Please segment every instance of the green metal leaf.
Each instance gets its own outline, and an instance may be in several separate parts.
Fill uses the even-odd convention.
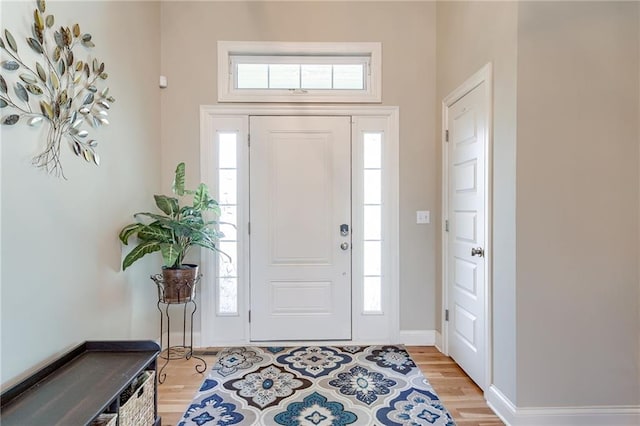
[[[17,45],[15,39],[8,29],[5,29],[5,37],[9,46],[14,52],[15,53],[17,53],[18,50]]]
[[[57,46],[57,47],[61,48],[64,47],[64,43],[63,36],[59,31],[55,31],[54,34],[54,39]]]
[[[60,60],[58,63],[58,72],[61,78],[63,77],[66,71],[66,64],[64,60]]]
[[[17,82],[16,81],[15,89],[14,89],[16,94],[18,98],[25,102],[29,102],[29,96],[25,88],[21,83]]]
[[[44,39],[43,30],[40,29],[36,23],[34,23],[32,27],[34,37],[42,44],[44,41]]]
[[[80,29],[79,24],[76,23],[73,27],[73,34],[76,38],[80,36]]]
[[[45,21],[47,28],[49,28],[53,27],[55,20],[54,15],[48,15],[45,20]]]
[[[8,89],[7,84],[4,78],[0,75],[0,90],[1,92],[6,94]]]
[[[182,197],[185,193],[184,184],[185,186],[185,164],[186,163],[182,162],[177,165],[175,172],[175,175],[172,187],[174,193]]]
[[[13,71],[18,70],[20,66],[17,62],[13,61],[6,61],[2,62],[2,67],[7,70],[9,71]]]
[[[33,38],[29,38],[28,37],[27,42],[32,49],[33,50],[37,53],[39,54],[43,54],[43,48],[39,41]]]
[[[72,35],[71,30],[67,27],[63,28],[61,28],[63,39],[65,46],[69,47],[71,45],[72,41]]]
[[[40,63],[36,62],[36,69],[38,76],[43,83],[46,83],[47,79],[47,75],[44,69]]]
[[[44,20],[41,13],[38,9],[35,9],[34,12],[34,22],[40,30],[43,30],[45,25]]]
[[[0,108],[4,108],[8,106],[8,104],[4,99],[0,98]]]
[[[154,195],[154,197],[157,207],[166,214],[172,216],[176,214],[179,210],[178,200],[176,198],[168,197],[164,195]]]
[[[180,254],[180,247],[175,244],[161,244],[161,251],[165,266],[169,267],[176,266],[176,262],[178,261]]]
[[[43,121],[43,117],[41,116],[34,116],[36,117],[31,117],[28,121],[28,125],[33,127],[37,125]]]
[[[22,74],[21,73],[20,78],[24,83],[29,84],[33,84],[37,83],[37,79],[33,76],[30,74]]]
[[[19,121],[20,117],[19,115],[13,114],[11,115],[5,116],[2,122],[3,125],[13,125],[15,124]]]
[[[42,13],[44,13],[46,9],[46,4],[45,0],[38,0],[37,2],[38,10]]]
[[[160,244],[154,241],[144,241],[134,248],[125,258],[122,265],[123,271],[136,261],[146,255],[160,250]]]
[[[28,84],[26,87],[27,91],[32,94],[38,96],[42,95],[43,94],[43,90],[38,86],[34,84]]]
[[[52,72],[50,75],[51,85],[53,89],[57,91],[59,88],[59,81],[58,77],[55,72]]]
[[[43,100],[41,100],[40,103],[41,110],[44,116],[45,115],[49,120],[53,120],[54,115],[53,109],[50,104]]]
[[[94,97],[93,93],[88,93],[85,97],[82,103],[84,105],[86,105],[91,103],[94,101]]]

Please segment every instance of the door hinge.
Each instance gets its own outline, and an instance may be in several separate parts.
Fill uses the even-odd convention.
[[[445,321],[448,322],[449,320],[449,311],[447,308],[445,311]]]
[[[445,220],[445,232],[449,232],[449,221],[447,220]]]
[[[250,148],[250,134],[247,134],[247,139],[248,145]]]
[[[250,236],[251,232],[251,226],[249,221],[247,226],[248,230],[248,233]]]
[[[445,141],[448,142],[449,142],[449,130],[445,130]]]
[[[250,311],[249,309],[248,314],[249,323],[251,323],[251,309]]]

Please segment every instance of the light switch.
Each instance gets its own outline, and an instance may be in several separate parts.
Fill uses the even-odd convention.
[[[417,211],[416,214],[416,223],[419,224],[426,224],[430,223],[430,211]]]

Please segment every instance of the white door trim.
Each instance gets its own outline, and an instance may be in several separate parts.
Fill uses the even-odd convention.
[[[485,328],[484,333],[486,353],[485,360],[485,378],[484,389],[488,390],[492,382],[492,292],[492,172],[492,111],[493,99],[492,76],[492,64],[488,63],[442,100],[442,132],[441,136],[442,150],[442,231],[442,347],[443,353],[448,356],[449,346],[448,323],[445,319],[445,311],[448,305],[449,296],[448,292],[448,240],[445,222],[448,218],[449,201],[448,196],[449,174],[446,134],[448,125],[448,108],[476,87],[484,82],[487,116],[485,158],[485,220],[483,224],[485,231],[485,274],[484,278],[485,292]]]
[[[218,131],[232,131],[237,133],[243,147],[239,151],[238,167],[246,170],[239,173],[239,199],[248,198],[248,181],[243,174],[248,174],[248,164],[244,164],[247,151],[248,123],[249,116],[314,116],[352,116],[354,123],[365,123],[376,118],[385,121],[384,129],[388,147],[386,164],[388,168],[387,197],[389,209],[387,227],[390,258],[387,265],[388,305],[382,316],[363,314],[356,298],[352,298],[352,344],[379,343],[398,343],[400,338],[399,321],[399,272],[398,268],[399,244],[399,199],[399,108],[386,106],[323,106],[209,105],[200,106],[200,153],[201,181],[209,184],[213,194],[217,177],[211,167],[215,158],[210,137]],[[210,260],[205,260],[207,253],[203,253],[201,262],[204,277],[202,283],[198,310],[200,314],[200,340],[195,342],[198,346],[219,346],[233,344],[250,344],[250,336],[248,316],[249,308],[249,280],[238,281],[238,313],[231,315],[221,315],[216,312],[215,290],[209,283],[215,281],[205,277],[215,277],[215,267]],[[239,208],[238,217],[239,251],[244,255],[237,269],[245,272],[245,278],[249,269],[248,236],[247,228],[248,210]],[[375,321],[386,317],[386,327],[381,327]],[[368,328],[376,329],[378,334],[369,332]]]

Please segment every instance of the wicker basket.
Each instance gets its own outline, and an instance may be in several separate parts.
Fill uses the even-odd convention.
[[[144,426],[153,425],[155,420],[154,399],[155,375],[155,371],[145,371],[142,377],[135,381],[140,384],[134,389],[133,393],[128,400],[121,405],[119,413],[119,426]]]
[[[117,421],[117,417],[118,417],[116,413],[104,413],[100,415],[89,424],[91,426],[116,426]]]

